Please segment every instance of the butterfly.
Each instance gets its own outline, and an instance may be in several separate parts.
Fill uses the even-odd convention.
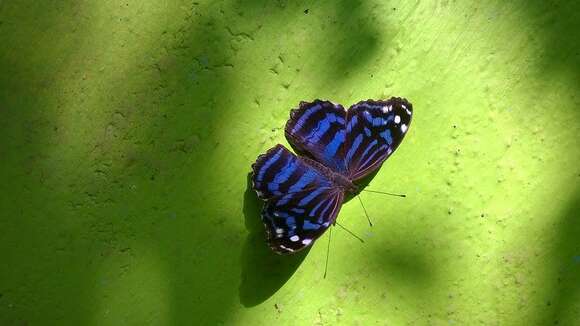
[[[410,125],[412,114],[412,105],[406,99],[394,97],[384,101],[366,100],[353,105],[346,111],[343,106],[328,101],[318,100],[311,102],[301,102],[298,108],[292,110],[285,128],[285,134],[288,141],[300,156],[296,155],[281,144],[276,145],[264,154],[260,155],[252,166],[252,185],[259,198],[265,201],[261,216],[266,231],[268,243],[272,250],[279,254],[292,254],[309,246],[327,230],[335,221],[346,195],[354,193],[358,190],[356,182],[380,168],[382,164],[400,144]]]

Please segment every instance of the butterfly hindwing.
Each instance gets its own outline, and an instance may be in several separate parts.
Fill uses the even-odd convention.
[[[285,129],[285,133],[288,140],[293,146],[301,152],[305,153],[324,165],[339,173],[344,173],[346,169],[344,158],[345,141],[346,137],[345,128],[345,122],[346,112],[342,106],[328,101],[315,100],[314,102],[301,102],[298,108],[291,111],[290,118],[287,123]]]
[[[369,100],[360,102],[352,106],[347,112],[345,162],[348,171],[347,176],[354,181],[362,178],[374,171],[391,155],[401,142],[409,127],[412,115],[412,105],[404,99],[398,98],[392,98],[386,101],[379,101]]]
[[[336,188],[318,188],[311,191],[303,191],[286,195],[268,200],[262,212],[262,220],[265,226],[269,245],[274,251],[280,254],[291,254],[306,248],[322,235],[335,220],[342,204],[344,193]]]
[[[267,231],[268,240],[271,248],[278,253],[284,254],[298,251],[308,246],[326,230],[335,220],[343,200],[343,191],[334,184],[317,165],[295,155],[281,145],[277,145],[259,157],[253,167],[252,179],[254,188],[260,198],[266,201],[262,214],[262,219]]]

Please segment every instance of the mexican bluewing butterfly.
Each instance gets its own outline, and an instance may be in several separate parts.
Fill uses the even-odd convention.
[[[357,192],[356,182],[378,169],[400,144],[410,125],[412,113],[412,105],[405,99],[394,97],[385,101],[368,100],[357,103],[346,110],[340,105],[325,101],[301,102],[298,108],[291,111],[290,118],[285,127],[287,141],[302,155],[297,156],[282,145],[278,144],[260,156],[252,166],[252,180],[254,189],[265,204],[261,214],[270,247],[278,254],[287,254],[297,252],[309,246],[334,223],[346,194]]]

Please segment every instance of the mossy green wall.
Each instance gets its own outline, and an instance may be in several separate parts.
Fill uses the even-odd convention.
[[[406,325],[572,325],[580,319],[580,143],[580,5],[574,1],[255,1],[125,1],[19,0],[0,3],[0,325],[186,325],[190,324],[307,325],[315,324]],[[369,184],[369,189],[406,193],[405,199],[362,193],[363,200],[376,226],[369,228],[358,201],[345,203],[338,221],[365,239],[364,245],[339,228],[333,231],[328,277],[323,279],[327,237],[323,237],[306,255],[279,258],[268,251],[259,219],[260,204],[247,184],[247,174],[256,156],[278,142],[285,143],[283,128],[290,109],[303,100],[322,98],[348,105],[366,98],[404,96],[414,104],[414,120],[405,141]]]

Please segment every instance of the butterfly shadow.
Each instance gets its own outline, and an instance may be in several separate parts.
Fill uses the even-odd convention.
[[[249,307],[255,306],[263,302],[269,298],[281,288],[289,279],[294,273],[307,255],[310,248],[304,250],[292,255],[279,255],[274,253],[268,246],[266,240],[264,227],[261,221],[260,214],[263,204],[252,189],[251,174],[248,173],[246,191],[244,192],[243,211],[245,218],[245,225],[249,233],[243,247],[241,260],[242,262],[242,279],[239,291],[240,301],[244,306]]]

